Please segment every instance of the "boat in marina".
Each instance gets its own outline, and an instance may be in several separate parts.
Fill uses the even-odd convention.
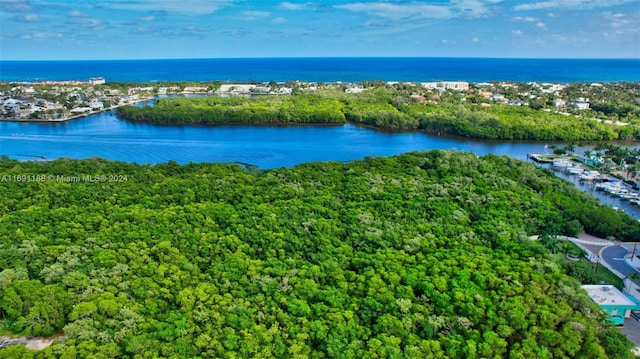
[[[551,165],[551,167],[552,167],[556,169],[565,169],[569,167],[573,166],[573,162],[569,159],[565,158],[554,159]]]
[[[620,198],[623,200],[627,200],[636,199],[640,198],[640,193],[631,191],[627,193],[620,195]]]
[[[590,170],[584,170],[582,174],[579,175],[579,180],[584,181],[591,181],[600,180],[602,177],[600,173],[601,172]]]
[[[566,170],[569,174],[574,175],[581,175],[585,170],[582,166],[576,165],[575,166],[567,167]]]

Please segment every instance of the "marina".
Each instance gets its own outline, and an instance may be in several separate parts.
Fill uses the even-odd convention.
[[[631,216],[640,220],[640,189],[634,181],[626,180],[622,173],[612,173],[600,172],[581,162],[576,157],[556,156],[556,158],[544,158],[544,162],[536,160],[537,155],[529,155],[530,158],[544,166],[548,166],[558,176],[573,183],[578,188],[598,198],[604,204],[625,212]]]

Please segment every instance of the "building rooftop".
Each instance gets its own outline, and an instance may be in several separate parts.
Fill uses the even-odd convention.
[[[581,287],[586,290],[591,299],[601,306],[606,305],[622,305],[635,306],[636,304],[619,290],[612,285],[582,285]]]

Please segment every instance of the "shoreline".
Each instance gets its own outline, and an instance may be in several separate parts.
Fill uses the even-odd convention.
[[[94,115],[114,110],[121,106],[132,105],[151,100],[156,96],[147,98],[114,106],[108,108],[104,108],[100,110],[92,111],[76,115],[66,117],[58,119],[45,120],[39,119],[0,119],[0,122],[5,122],[28,123],[62,123],[73,120],[82,119]]]

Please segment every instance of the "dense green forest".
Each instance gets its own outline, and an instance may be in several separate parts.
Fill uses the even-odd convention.
[[[630,343],[618,330],[607,325],[598,307],[552,257],[541,242],[528,239],[529,234],[574,233],[581,230],[600,235],[615,235],[623,239],[639,237],[638,222],[597,202],[547,171],[511,158],[462,152],[432,151],[343,163],[315,163],[264,171],[232,164],[138,165],[94,159],[39,162],[0,161],[0,239],[0,319],[4,330],[31,335],[63,334],[66,338],[41,351],[30,351],[19,345],[0,350],[0,357],[43,358],[188,358],[560,358],[628,358]]]
[[[134,106],[122,106],[117,109],[118,116],[133,121],[146,121],[154,123],[195,124],[339,124],[347,122],[368,125],[386,129],[424,130],[435,133],[443,133],[478,138],[503,139],[578,140],[606,140],[635,138],[640,133],[636,125],[617,126],[603,123],[594,118],[582,118],[520,106],[496,105],[487,106],[451,100],[433,104],[419,103],[415,98],[391,89],[373,89],[357,94],[347,94],[334,89],[310,93],[298,92],[290,96],[178,98],[165,98],[157,100],[153,106],[138,107]]]

